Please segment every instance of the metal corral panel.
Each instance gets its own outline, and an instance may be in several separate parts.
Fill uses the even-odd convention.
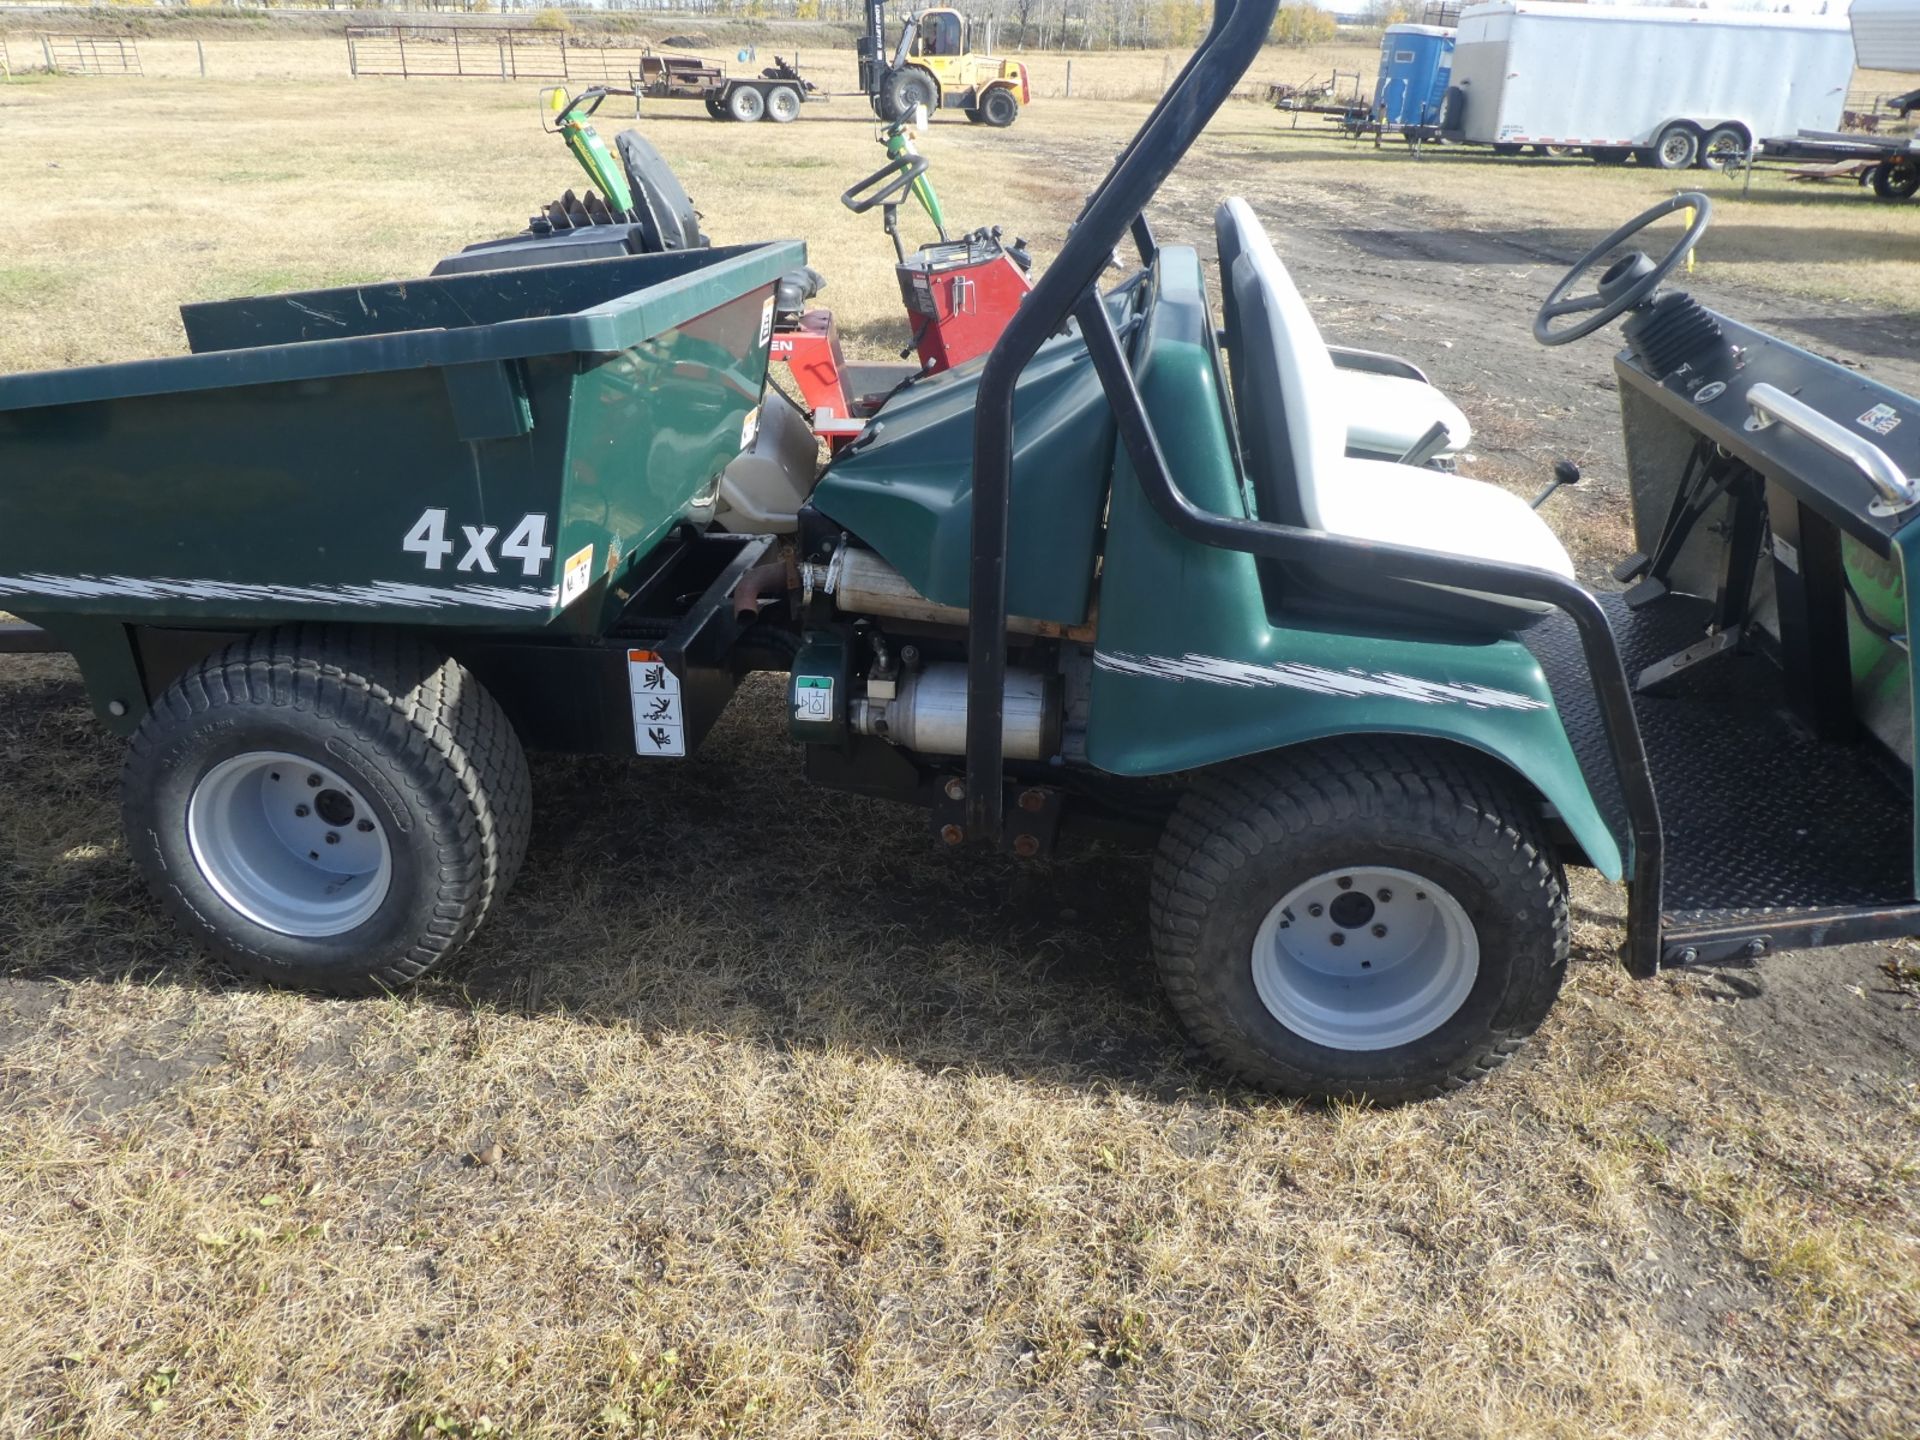
[[[1499,1],[1463,11],[1453,58],[1453,84],[1465,97],[1459,137],[1475,143],[1534,143],[1632,148],[1646,146],[1672,121],[1689,120],[1707,129],[1726,123],[1744,125],[1751,139],[1839,127],[1855,59],[1846,17],[1639,8]]]
[[[1920,73],[1920,0],[1853,0],[1850,16],[1858,64],[1863,68]]]

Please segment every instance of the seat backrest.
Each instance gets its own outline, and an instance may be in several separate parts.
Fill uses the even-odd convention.
[[[1233,292],[1237,323],[1237,353],[1230,353],[1242,450],[1262,518],[1324,530],[1319,496],[1321,487],[1333,484],[1345,453],[1346,425],[1332,359],[1305,303],[1258,223],[1240,227],[1242,248],[1227,282]]]

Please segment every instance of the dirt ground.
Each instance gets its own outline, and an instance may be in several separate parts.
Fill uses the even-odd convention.
[[[1576,963],[1560,1008],[1520,1062],[1450,1101],[1386,1112],[1300,1109],[1223,1086],[1188,1054],[1152,985],[1141,856],[1100,850],[1033,866],[935,852],[918,815],[806,787],[772,686],[750,687],[697,758],[675,769],[537,757],[533,850],[512,900],[459,963],[406,996],[349,1004],[240,986],[202,963],[148,902],[120,847],[114,790],[120,748],[97,729],[66,661],[32,657],[0,670],[0,1436],[805,1436],[1826,1437],[1908,1437],[1920,1407],[1920,947],[1867,945],[1635,983],[1613,965],[1621,897],[1589,876],[1576,882]],[[35,217],[0,263],[0,365],[121,359],[174,347],[173,306],[205,294],[402,272],[517,215],[569,179],[520,95],[357,89],[299,74],[278,87],[88,92],[79,125],[98,186],[75,189],[71,90],[0,91],[0,206]],[[1163,240],[1209,245],[1217,198],[1244,193],[1271,228],[1330,338],[1410,355],[1463,404],[1478,431],[1469,471],[1528,492],[1566,455],[1587,475],[1550,513],[1596,583],[1627,537],[1610,340],[1543,350],[1527,334],[1537,302],[1584,245],[1664,192],[1658,176],[1341,155],[1246,104],[1220,119],[1153,209]],[[1920,394],[1920,317],[1845,300],[1844,257],[1898,269],[1906,225],[1850,195],[1742,204],[1716,179],[1728,229],[1705,244],[1694,287],[1708,302]],[[686,175],[717,239],[803,231],[860,348],[896,343],[882,242],[830,202],[871,151],[862,123],[820,116],[771,135],[663,116],[648,131]],[[1004,217],[1046,254],[1144,106],[1073,101],[998,136],[942,124],[929,142],[950,207],[969,223]],[[366,117],[429,103],[446,165],[423,167]]]

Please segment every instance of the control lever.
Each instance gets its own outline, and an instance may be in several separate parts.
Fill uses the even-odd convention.
[[[1582,473],[1579,466],[1570,460],[1564,458],[1555,462],[1553,469],[1553,478],[1549,484],[1539,492],[1530,503],[1532,509],[1537,510],[1563,486],[1575,485],[1580,481]]]

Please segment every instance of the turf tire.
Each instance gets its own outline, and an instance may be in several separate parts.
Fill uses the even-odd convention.
[[[160,695],[134,735],[122,776],[123,818],[131,854],[165,908],[215,959],[238,973],[270,983],[343,995],[378,993],[412,981],[459,950],[509,889],[525,857],[531,821],[531,788],[524,752],[503,710],[462,666],[411,638],[387,632],[296,625],[253,635],[202,661]],[[384,902],[362,924],[342,934],[314,938],[285,934],[255,922],[221,897],[196,860],[186,827],[195,786],[223,761],[258,750],[307,756],[351,781],[385,830],[393,873]]]
[[[1320,1100],[1352,1098],[1394,1103],[1443,1094],[1483,1077],[1519,1051],[1557,999],[1568,960],[1568,908],[1564,875],[1540,828],[1537,812],[1494,767],[1444,747],[1383,739],[1306,747],[1209,772],[1195,782],[1171,815],[1153,864],[1150,904],[1154,950],[1168,1000],[1192,1038],[1219,1065],[1259,1089]],[[1271,908],[1301,880],[1344,866],[1370,864],[1411,870],[1447,887],[1470,917],[1481,950],[1472,991],[1433,1032],[1388,1050],[1346,1050],[1317,1045],[1286,1027],[1260,998],[1253,977],[1253,940]]]

